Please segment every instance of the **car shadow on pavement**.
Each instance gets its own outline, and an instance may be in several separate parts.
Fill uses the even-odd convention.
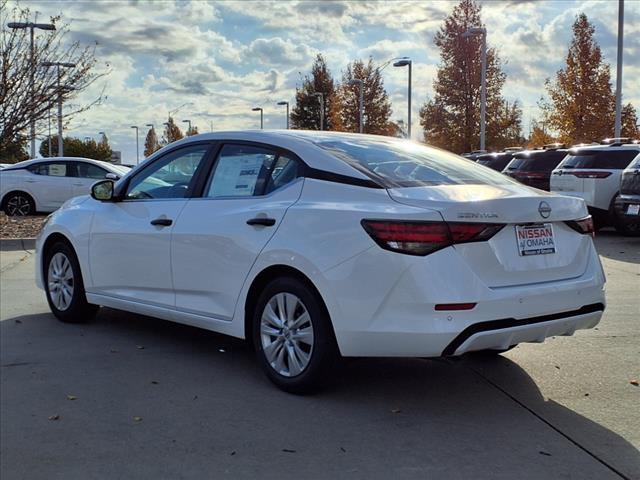
[[[625,236],[611,229],[597,231],[594,241],[597,251],[600,255],[610,259],[633,264],[640,264],[640,236]]]
[[[488,360],[466,357],[459,359],[346,359],[336,373],[334,385],[313,396],[294,396],[279,391],[266,380],[244,341],[190,327],[104,308],[94,321],[83,325],[60,324],[49,314],[28,315],[0,321],[1,387],[2,422],[1,427],[2,478],[49,478],[62,475],[103,477],[212,478],[225,474],[233,478],[362,478],[621,478],[640,478],[640,452],[618,434],[541,395],[537,386],[522,368],[504,356]]]

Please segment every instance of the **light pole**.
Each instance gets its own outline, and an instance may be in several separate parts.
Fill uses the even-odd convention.
[[[106,133],[104,131],[101,131],[97,133],[102,136],[101,142],[105,141],[107,138]]]
[[[320,111],[320,131],[324,131],[324,94],[320,92],[317,92],[312,95],[319,99]]]
[[[182,120],[183,123],[188,123],[187,137],[188,136],[190,136],[191,128],[191,120],[189,119],[185,119],[187,120]]]
[[[408,112],[407,133],[407,137],[411,140],[411,105],[412,83],[412,61],[409,59],[403,59],[398,61],[393,64],[394,67],[401,67],[408,66],[408,92],[407,96],[408,100]]]
[[[289,129],[289,102],[285,101],[281,101],[276,104],[280,106],[286,105],[286,129]]]
[[[138,130],[139,132],[138,126],[134,126],[136,125],[129,127],[136,130],[136,164],[139,164],[139,139]]]
[[[624,0],[619,0],[618,13],[618,32],[617,55],[617,68],[616,91],[615,128],[614,137],[619,138],[621,137],[621,104],[622,82],[623,54],[624,7]]]
[[[260,107],[256,107],[252,108],[252,111],[259,111],[260,113],[260,128],[262,131],[263,127],[263,109]]]
[[[30,121],[30,157],[35,159],[35,126],[34,109],[35,95],[34,91],[35,83],[34,77],[35,73],[35,65],[34,52],[35,48],[34,43],[34,29],[38,29],[51,31],[56,30],[55,24],[49,24],[29,22],[11,22],[7,24],[8,28],[15,29],[30,29],[30,62],[31,66],[30,77],[31,116]]]
[[[487,33],[485,28],[481,27],[472,27],[462,34],[463,38],[480,35],[482,38],[481,61],[481,113],[480,150],[485,150],[486,115],[486,59],[487,55],[486,38]]]
[[[354,79],[349,82],[350,85],[359,85],[359,133],[364,133],[364,81],[360,79]]]
[[[55,66],[57,69],[57,79],[56,88],[58,91],[58,156],[64,156],[63,137],[62,106],[62,92],[63,88],[60,84],[60,67],[71,68],[75,67],[77,65],[73,63],[63,62],[42,62],[41,65],[45,67],[51,67]],[[70,89],[72,87],[64,87]]]

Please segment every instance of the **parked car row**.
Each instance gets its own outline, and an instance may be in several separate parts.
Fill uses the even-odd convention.
[[[92,159],[69,157],[55,157],[51,158],[29,160],[10,165],[0,170],[0,208],[9,216],[29,215],[38,212],[48,213],[57,209],[66,201],[75,196],[88,194],[92,185],[98,180],[107,179],[117,180],[128,172],[131,168]]]
[[[542,149],[515,151],[507,151],[478,155],[475,162],[501,172],[531,187],[581,198],[585,201],[594,220],[596,228],[611,226],[624,233],[638,233],[640,216],[637,211],[640,181],[638,175],[639,166],[640,144],[626,139],[603,140],[602,144],[582,144],[569,148],[559,144],[545,145]]]

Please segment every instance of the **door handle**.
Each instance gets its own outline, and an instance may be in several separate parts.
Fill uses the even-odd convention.
[[[275,225],[276,221],[275,219],[266,217],[258,217],[247,220],[246,223],[249,225],[272,226]]]
[[[74,186],[84,186],[84,184],[82,183],[73,183]]]
[[[36,180],[28,179],[24,181],[27,183],[37,183],[37,181]]]
[[[172,224],[172,219],[164,218],[158,218],[151,221],[151,225],[156,226],[171,226]]]

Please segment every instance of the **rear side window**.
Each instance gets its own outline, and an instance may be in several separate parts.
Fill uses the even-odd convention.
[[[95,165],[89,163],[79,162],[75,162],[76,169],[75,173],[77,177],[95,179],[104,179],[108,172],[104,169]]]
[[[472,161],[446,151],[410,142],[389,141],[382,139],[355,139],[347,141],[319,142],[317,145],[356,169],[365,173],[381,182],[386,188],[401,187],[470,184],[510,184],[515,183],[504,175],[481,166]]]
[[[610,151],[603,149],[604,150],[581,151],[574,154],[568,154],[562,164],[562,168],[597,169],[625,169],[637,154],[637,150],[624,150]]]
[[[38,175],[53,176],[60,177],[64,177],[68,175],[68,164],[65,162],[58,163],[44,163],[33,165],[28,168],[31,172]]]

